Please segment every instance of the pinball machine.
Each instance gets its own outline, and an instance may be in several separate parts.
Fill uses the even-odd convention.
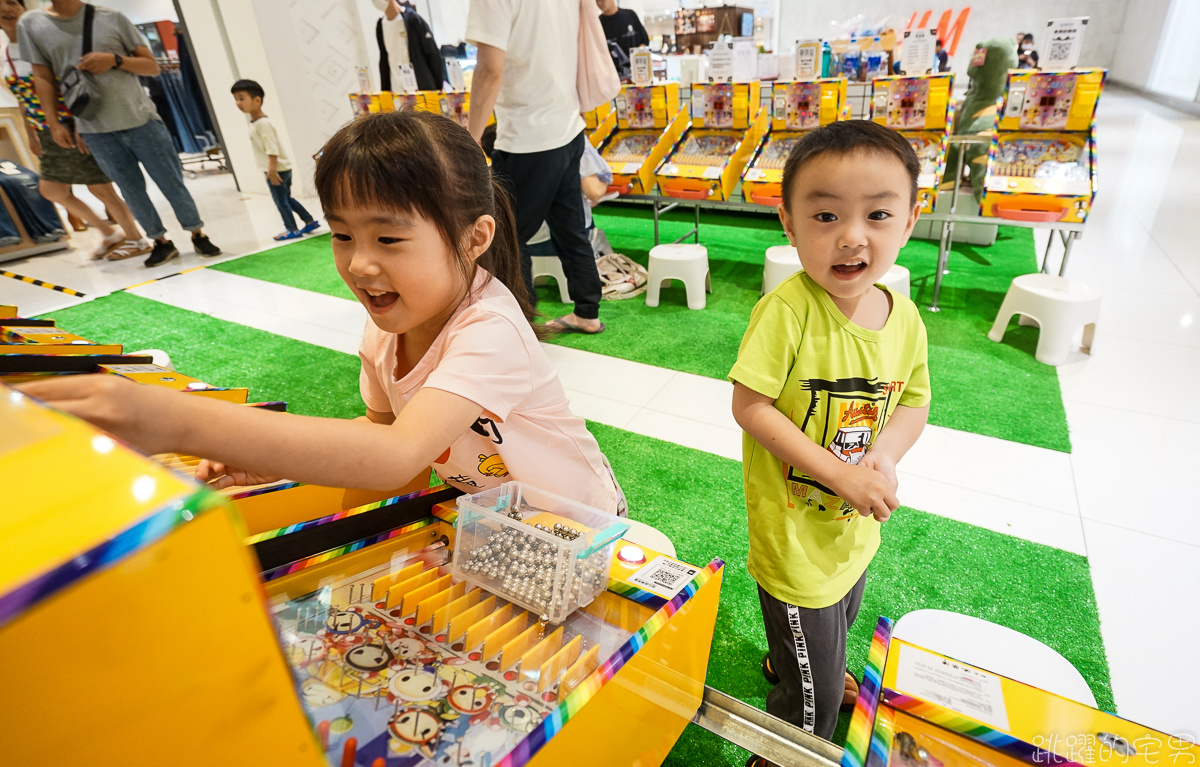
[[[613,181],[609,188],[610,192],[641,195],[651,193],[655,183],[654,170],[678,137],[687,128],[688,112],[680,109],[679,86],[677,82],[666,82],[643,87],[624,85],[615,100],[616,126],[598,147],[613,173]]]
[[[921,206],[921,213],[932,213],[936,206],[939,187],[945,174],[947,153],[953,121],[953,75],[948,73],[908,76],[890,76],[874,80],[872,87],[871,120],[896,130],[909,141],[916,153],[920,164],[918,180],[918,200]]]

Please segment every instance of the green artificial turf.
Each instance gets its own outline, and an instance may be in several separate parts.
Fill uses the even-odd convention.
[[[358,389],[360,362],[357,357],[168,305],[121,291],[83,304],[51,313],[60,326],[97,343],[121,343],[127,351],[158,348],[168,353],[175,369],[211,384],[226,387],[249,387],[249,401],[287,401],[290,413],[352,418],[366,413]]]
[[[943,287],[940,313],[921,312],[928,330],[930,366],[934,397],[929,420],[933,424],[1062,451],[1071,448],[1056,370],[1033,359],[1038,330],[1012,323],[1001,345],[985,338],[1012,278],[1037,268],[1031,231],[1004,226],[996,244],[989,248],[957,246]],[[751,311],[759,297],[765,248],[787,243],[776,217],[757,214],[704,212],[700,239],[708,248],[714,288],[703,311],[689,311],[681,284],[663,291],[659,308],[647,308],[643,298],[604,302],[600,312],[609,329],[601,336],[563,335],[552,342],[602,354],[723,380],[732,366]],[[335,271],[327,234],[210,267],[220,270],[344,298],[353,298]],[[606,206],[595,214],[616,250],[645,265],[653,238],[653,223],[646,206]],[[930,303],[938,243],[913,239],[902,251],[898,262],[911,271],[913,299],[923,308]],[[692,226],[692,212],[676,212],[663,216],[662,239],[670,242]],[[559,302],[556,285],[540,287],[540,309],[547,318],[568,313],[572,308]]]
[[[333,262],[330,234],[324,234],[307,238],[237,259],[213,265],[209,268],[347,299],[356,300],[353,294],[340,277]]]
[[[1114,709],[1092,584],[1084,557],[902,507],[885,526],[883,546],[872,564],[860,616],[848,640],[850,670],[861,674],[876,616],[898,617],[918,608],[939,608],[969,614],[1013,628],[1049,645],[1067,658],[1087,680],[1101,708]],[[765,644],[755,585],[744,569],[748,545],[739,462],[599,424],[589,423],[628,496],[632,516],[663,531],[675,544],[679,558],[702,565],[717,557],[726,562],[707,683],[761,708],[769,687],[759,671]],[[348,418],[363,413],[357,389],[358,358],[119,292],[54,314],[62,327],[101,343],[124,343],[127,349],[159,348],[168,352],[179,371],[223,386],[249,386],[252,400],[284,399],[295,413]],[[694,726],[690,725],[666,762],[671,765],[742,765],[747,753]],[[845,722],[834,739],[844,737]]]

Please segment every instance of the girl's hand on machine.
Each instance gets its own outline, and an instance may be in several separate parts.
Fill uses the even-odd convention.
[[[39,399],[56,408],[89,422],[117,438],[150,454],[170,451],[163,438],[171,423],[169,401],[164,402],[163,397],[179,396],[177,392],[140,384],[115,375],[72,375],[25,383],[15,386],[19,391]]]
[[[214,489],[222,489],[233,486],[246,486],[266,484],[278,481],[283,478],[248,471],[203,458],[198,465],[195,474],[196,479]]]

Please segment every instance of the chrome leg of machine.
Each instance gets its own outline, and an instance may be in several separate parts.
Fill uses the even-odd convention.
[[[932,303],[928,310],[936,313],[941,310],[938,304],[944,275],[948,272],[947,267],[949,251],[952,246],[953,223],[949,221],[943,221],[936,269]]]
[[[705,685],[703,700],[693,722],[726,740],[776,764],[800,767],[838,767],[844,750],[802,729],[768,714],[712,688]]]
[[[1062,237],[1064,246],[1064,253],[1058,274],[1061,277],[1065,277],[1069,257],[1074,243],[1082,234],[1076,231],[1064,232],[1060,231],[1060,236]]]
[[[1046,246],[1043,257],[1043,262],[1041,272],[1044,274],[1050,274],[1050,265],[1049,258],[1055,234],[1055,230],[1052,229],[1048,231],[1048,237]]]

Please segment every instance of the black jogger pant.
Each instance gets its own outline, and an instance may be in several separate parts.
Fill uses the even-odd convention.
[[[517,230],[522,256],[522,273],[533,304],[537,299],[532,277],[532,267],[527,243],[537,232],[543,221],[547,224],[554,248],[561,261],[576,316],[585,319],[598,319],[602,287],[593,252],[586,230],[580,172],[580,164],[586,139],[582,132],[567,144],[555,149],[531,153],[512,153],[496,149],[492,156],[492,170],[513,196]]]
[[[833,735],[845,689],[847,633],[857,616],[861,604],[866,576],[865,572],[848,594],[835,604],[821,609],[803,608],[777,600],[759,586],[758,591],[763,615],[771,665],[781,681],[767,695],[767,712],[827,740]]]

